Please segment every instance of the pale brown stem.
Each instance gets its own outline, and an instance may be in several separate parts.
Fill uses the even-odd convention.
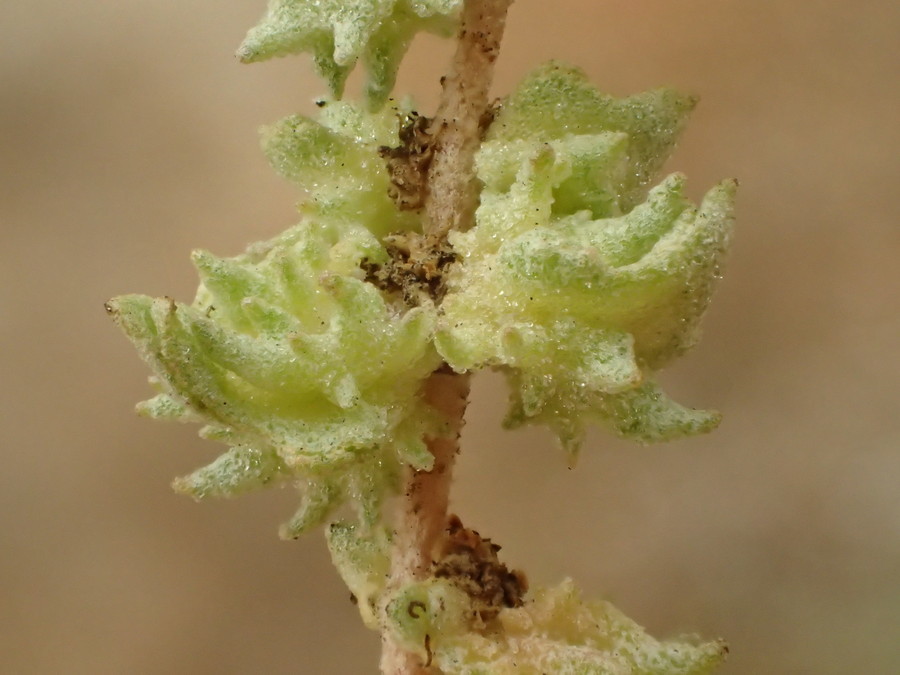
[[[450,485],[455,457],[459,448],[459,436],[463,427],[469,389],[469,375],[440,371],[431,375],[425,386],[425,400],[447,419],[448,426],[446,436],[426,439],[429,449],[434,456],[434,466],[430,472],[408,470],[407,488],[403,496],[403,509],[396,530],[403,536],[413,535],[408,541],[409,545],[398,551],[395,559],[401,564],[397,565],[415,579],[427,578],[432,560],[432,551],[445,529]]]
[[[474,171],[474,158],[481,139],[483,121],[488,108],[488,96],[508,8],[513,0],[465,0],[462,12],[460,33],[450,75],[444,78],[441,101],[432,126],[434,156],[429,169],[425,213],[425,229],[429,245],[438,248],[449,232],[456,229],[464,230],[471,226],[477,195]],[[433,373],[427,382],[424,394],[426,401],[446,417],[450,426],[443,438],[426,440],[435,461],[430,472],[418,472],[407,468],[393,540],[393,553],[389,588],[394,589],[429,577],[435,550],[445,533],[450,485],[469,388],[469,374],[455,374],[446,369]],[[385,631],[382,636],[383,645],[381,668],[386,675],[424,675],[428,669],[419,657],[405,650]]]
[[[444,238],[451,230],[470,228],[476,199],[474,157],[480,143],[482,123],[488,108],[488,96],[493,77],[493,66],[498,54],[507,12],[512,0],[466,0],[462,12],[462,22],[451,74],[444,78],[441,101],[432,126],[435,152],[428,174],[428,196],[425,206],[427,234],[436,239]]]
[[[440,544],[447,524],[447,514],[452,473],[469,392],[469,375],[440,371],[432,374],[426,383],[424,397],[447,421],[448,427],[443,438],[426,438],[429,449],[434,456],[434,467],[428,472],[406,469],[405,486],[394,527],[392,568],[389,587],[396,588],[428,578],[436,547]],[[392,675],[410,675],[428,672],[417,655],[407,652],[393,641],[390,635],[383,633],[382,672]]]

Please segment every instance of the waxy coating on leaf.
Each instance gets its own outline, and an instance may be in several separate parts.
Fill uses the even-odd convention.
[[[293,115],[261,129],[261,148],[275,171],[308,193],[308,198],[300,204],[301,213],[315,219],[363,225],[380,238],[394,231],[421,231],[420,218],[415,214],[399,211],[389,195],[390,177],[384,161],[379,154],[379,148],[399,146],[399,122],[412,112],[408,104],[386,106],[378,113],[367,113],[351,103],[322,100],[317,121],[301,115]]]
[[[358,59],[362,58],[370,76],[365,90],[373,108],[384,102],[393,87],[400,62],[415,34],[422,30],[448,36],[455,28],[461,0],[269,0],[268,10],[257,26],[251,29],[238,51],[238,58],[247,63],[302,52],[311,52],[318,72],[329,84],[334,96],[340,97],[347,77]]]
[[[193,305],[135,295],[115,298],[107,306],[157,376],[153,380],[161,393],[139,408],[150,416],[206,423],[200,434],[228,443],[233,448],[209,466],[175,482],[176,488],[196,497],[234,495],[279,481],[296,480],[304,494],[304,505],[282,532],[293,537],[324,519],[339,504],[348,500],[356,506],[364,523],[376,522],[381,498],[392,489],[402,463],[427,470],[432,459],[422,437],[440,432],[440,423],[419,396],[421,383],[441,363],[431,344],[434,309],[425,306],[398,313],[372,285],[361,280],[358,265],[361,258],[377,259],[386,255],[377,240],[365,228],[306,222],[236,258],[222,259],[201,251],[193,255],[202,283]]]
[[[507,426],[541,422],[551,427],[571,454],[577,451],[587,420],[595,419],[623,437],[652,442],[708,431],[718,423],[718,413],[688,409],[668,399],[655,382],[655,372],[693,346],[730,239],[735,181],[724,181],[694,207],[684,196],[684,176],[673,174],[649,190],[696,100],[665,89],[616,100],[597,91],[579,70],[553,62],[536,70],[500,107],[475,160],[481,189],[474,228],[450,233],[441,293],[425,294],[411,310],[388,285],[376,286],[366,272],[395,263],[385,243],[424,238],[418,206],[401,212],[390,196],[393,175],[384,162],[401,143],[399,121],[416,116],[409,104],[384,106],[400,60],[416,31],[451,32],[462,0],[270,0],[268,12],[238,50],[244,62],[308,50],[337,98],[358,58],[369,68],[369,111],[341,102],[321,101],[318,120],[294,115],[263,129],[262,146],[274,169],[307,192],[301,224],[233,259],[195,252],[201,284],[193,304],[133,295],[112,299],[106,307],[152,369],[156,396],[137,406],[142,415],[204,424],[200,435],[231,446],[217,460],[174,483],[176,490],[199,498],[235,495],[290,480],[302,491],[302,505],[280,534],[291,538],[328,519],[345,502],[356,508],[358,523],[333,522],[326,532],[333,561],[351,591],[366,625],[442,672],[475,675],[623,673],[698,674],[710,671],[727,651],[722,643],[658,642],[609,604],[584,602],[570,581],[536,593],[523,605],[481,614],[464,588],[439,575],[412,583],[392,571],[392,554],[407,552],[401,538],[381,523],[381,502],[395,490],[403,466],[428,472],[436,460],[424,442],[451,428],[423,399],[423,382],[445,363],[458,372],[493,366],[506,373],[512,390]]]
[[[326,531],[327,541],[332,561],[351,593],[366,626],[374,630],[380,629],[378,606],[390,568],[390,538],[386,528],[371,528],[361,533],[357,526],[341,522],[331,523]]]
[[[579,71],[553,63],[538,70],[504,103],[477,158],[478,175],[484,184],[473,230],[451,235],[451,242],[462,261],[449,276],[436,343],[441,355],[458,371],[488,366],[503,368],[513,389],[507,424],[543,423],[553,428],[570,454],[578,451],[587,417],[592,417],[622,436],[649,443],[711,430],[719,421],[718,413],[688,409],[668,399],[654,382],[654,373],[693,345],[731,237],[735,181],[726,181],[712,189],[697,209],[683,196],[684,177],[674,173],[646,195],[645,186],[671,150],[694,100],[664,89],[618,101],[595,91]]]
[[[282,532],[293,537],[350,498],[370,522],[401,461],[424,468],[430,460],[421,435],[434,424],[418,397],[420,383],[443,359],[457,370],[499,366],[513,385],[507,426],[541,422],[554,429],[569,452],[577,451],[586,421],[592,417],[622,436],[651,442],[708,431],[718,423],[718,413],[688,409],[668,399],[655,382],[653,373],[693,345],[731,235],[733,180],[712,189],[698,210],[683,196],[684,177],[674,173],[647,194],[644,185],[671,149],[694,100],[663,89],[619,101],[598,93],[578,70],[551,63],[535,71],[503,105],[477,157],[477,173],[483,184],[476,228],[450,235],[455,252],[462,260],[451,272],[435,338],[433,306],[428,304],[399,316],[375,287],[363,281],[360,263],[385,264],[388,255],[380,240],[394,230],[421,231],[420,214],[398,211],[387,193],[390,180],[378,148],[397,144],[399,122],[412,109],[406,104],[370,114],[346,102],[323,102],[318,121],[296,115],[263,129],[263,148],[276,171],[308,190],[304,223],[232,260],[197,252],[194,259],[204,281],[193,306],[129,295],[112,302],[118,321],[157,373],[158,396],[139,407],[151,417],[206,422],[202,435],[229,443],[234,448],[210,466],[176,483],[179,490],[198,496],[236,494],[281,480],[299,480],[306,496],[303,507]]]
[[[571,144],[588,143],[596,136],[623,134],[628,139],[624,152],[626,165],[620,174],[605,168],[610,160],[603,151],[584,153],[576,149],[566,154],[575,165],[571,180],[593,179],[582,183],[581,195],[589,199],[596,186],[595,180],[603,175],[619,180],[616,201],[621,212],[628,211],[642,200],[644,187],[650,182],[674,148],[675,143],[697,101],[672,89],[659,89],[619,99],[602,93],[595,88],[580,69],[557,62],[549,62],[532,72],[504,102],[500,114],[491,126],[486,141],[486,147],[519,141],[541,144],[563,141]],[[598,217],[617,213],[593,213]],[[599,175],[590,173],[600,167]]]

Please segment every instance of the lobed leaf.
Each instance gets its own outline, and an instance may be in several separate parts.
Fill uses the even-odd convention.
[[[645,185],[671,149],[694,99],[664,89],[618,101],[595,91],[579,70],[549,63],[531,76],[504,103],[477,158],[477,172],[484,185],[473,229],[450,237],[463,262],[450,274],[435,343],[442,356],[458,371],[497,366],[507,374],[512,390],[507,426],[538,422],[552,427],[569,453],[577,452],[587,419],[596,420],[620,436],[648,443],[706,431],[718,424],[718,413],[686,409],[665,397],[654,383],[654,373],[697,342],[699,325],[721,271],[733,223],[734,180],[711,189],[698,210],[684,195],[685,177],[674,173],[643,197]]]
[[[140,406],[143,413],[159,418],[205,422],[204,435],[226,442],[233,448],[208,466],[176,482],[176,489],[198,497],[235,495],[282,480],[296,481],[304,495],[303,507],[283,531],[290,537],[316,524],[344,502],[354,504],[363,524],[375,524],[383,497],[395,487],[400,466],[409,462],[418,468],[430,467],[430,455],[421,443],[423,434],[440,435],[440,422],[418,396],[421,384],[440,362],[431,344],[435,309],[424,306],[400,314],[375,287],[345,272],[357,270],[362,256],[384,254],[370,232],[358,225],[305,222],[264,245],[256,245],[237,258],[221,259],[203,251],[193,256],[203,281],[193,305],[135,295],[111,299],[107,308],[153,370],[159,395]]]
[[[302,52],[311,52],[318,72],[328,83],[334,96],[340,97],[347,77],[359,59],[363,60],[369,75],[366,92],[372,107],[377,108],[384,102],[393,87],[400,62],[415,34],[422,30],[447,36],[455,26],[461,0],[270,0],[267,11],[257,26],[250,30],[238,51],[238,58],[246,63]]]
[[[459,675],[541,675],[545,673],[564,675],[704,675],[723,662],[728,650],[722,641],[699,643],[689,637],[659,642],[608,602],[584,600],[570,579],[550,589],[537,589],[522,607],[502,609],[497,618],[482,626],[473,621],[469,598],[447,579],[434,579],[405,587],[394,593],[387,604],[386,618],[389,629],[398,642],[443,672]]]
[[[660,89],[620,99],[603,94],[593,87],[582,70],[557,62],[550,62],[540,67],[525,79],[506,101],[488,133],[487,141],[506,141],[522,139],[545,143],[558,139],[612,132],[625,134],[628,139],[628,170],[622,175],[618,201],[622,212],[629,210],[641,200],[643,187],[648,184],[671,152],[690,112],[696,104],[696,99],[670,89]],[[605,161],[600,153],[594,157],[599,161]]]
[[[370,114],[349,103],[329,101],[323,101],[319,121],[299,115],[293,115],[261,129],[261,146],[275,172],[298,185],[310,195],[310,199],[301,205],[301,211],[310,217],[363,225],[379,238],[398,230],[419,231],[421,226],[418,214],[398,211],[389,195],[390,179],[384,160],[379,156],[379,148],[399,146],[399,121],[410,112],[409,106],[388,105],[379,112]],[[377,255],[376,247],[368,246],[370,255]]]

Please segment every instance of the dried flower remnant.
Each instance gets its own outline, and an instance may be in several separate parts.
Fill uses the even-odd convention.
[[[391,179],[389,194],[400,210],[419,210],[425,205],[427,193],[427,177],[433,154],[433,138],[429,130],[432,120],[412,111],[400,125],[399,138],[400,144],[396,147],[383,146],[379,148],[380,156],[385,159]]]
[[[511,571],[497,558],[501,547],[480,535],[477,531],[464,527],[460,519],[454,515],[449,518],[446,538],[436,558],[432,574],[434,578],[450,580],[468,595],[474,609],[483,623],[496,617],[503,607],[521,607],[528,585],[524,573],[517,570]]]

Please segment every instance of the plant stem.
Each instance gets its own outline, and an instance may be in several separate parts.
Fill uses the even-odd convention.
[[[431,246],[439,248],[452,230],[464,230],[471,226],[477,198],[473,159],[480,143],[483,124],[488,108],[488,97],[507,12],[512,0],[464,0],[460,32],[450,75],[443,79],[441,101],[431,128],[434,154],[428,175],[425,208],[425,231]],[[391,573],[388,588],[396,588],[429,577],[435,548],[445,533],[449,492],[469,390],[469,374],[456,374],[445,368],[432,373],[424,388],[424,399],[447,419],[449,427],[445,437],[425,440],[434,457],[434,465],[430,473],[406,469],[400,508],[395,525]],[[388,675],[420,675],[429,671],[418,655],[406,651],[385,631],[382,635],[382,672]]]
[[[388,587],[396,588],[428,578],[435,549],[445,532],[451,480],[455,457],[459,449],[459,437],[462,427],[469,389],[469,375],[441,371],[432,374],[425,385],[424,399],[448,420],[447,434],[443,437],[425,439],[434,457],[434,467],[428,472],[406,469],[405,488],[395,523],[391,577]],[[428,672],[417,655],[408,652],[394,642],[389,634],[382,633],[383,648],[381,666],[383,672],[392,675],[410,675]]]
[[[428,196],[425,206],[427,234],[439,239],[456,229],[465,230],[471,225],[477,196],[474,172],[474,158],[481,139],[481,127],[488,108],[488,95],[493,76],[493,66],[498,54],[508,8],[513,0],[466,0],[462,12],[462,22],[451,74],[442,80],[443,89],[440,104],[432,125],[434,139],[434,156],[428,173]]]

